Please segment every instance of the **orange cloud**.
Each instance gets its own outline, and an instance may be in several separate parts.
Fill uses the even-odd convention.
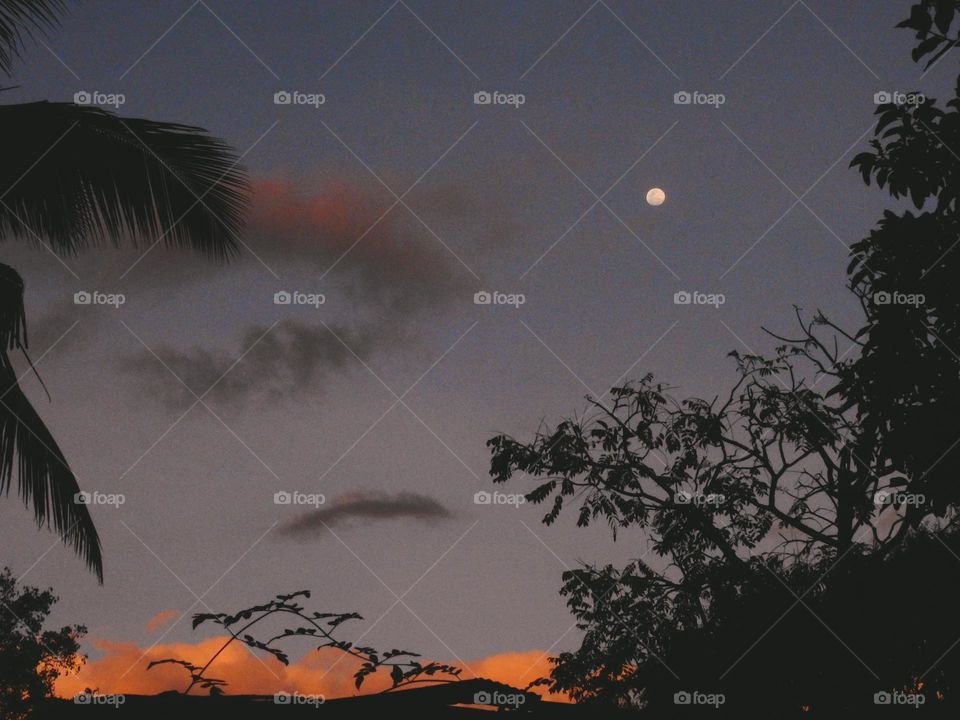
[[[349,260],[344,266],[370,280],[399,284],[430,281],[435,285],[442,277],[460,269],[456,261],[431,234],[400,206],[388,212],[394,199],[382,193],[377,197],[345,182],[333,183],[316,192],[302,192],[289,180],[257,180],[253,185],[254,202],[250,219],[250,242],[259,254],[300,264],[312,260],[325,269],[349,250]],[[400,278],[392,281],[390,275],[400,272]]]
[[[167,609],[159,612],[150,619],[146,624],[144,629],[147,634],[153,634],[162,626],[168,622],[180,616],[180,612],[174,609]]]
[[[187,671],[177,665],[161,665],[147,671],[148,662],[168,658],[179,658],[201,666],[226,642],[226,636],[216,636],[193,643],[169,643],[143,648],[134,643],[97,640],[92,643],[104,655],[85,664],[77,675],[59,678],[54,693],[61,697],[70,697],[89,688],[105,693],[154,694],[170,690],[184,690],[189,681]],[[243,645],[234,642],[218,658],[207,674],[211,677],[227,680],[226,692],[233,694],[270,694],[279,691],[321,694],[330,698],[356,695],[353,676],[361,662],[332,649],[309,652],[287,666],[269,656],[254,655]],[[537,650],[499,654],[467,663],[472,671],[464,668],[463,677],[483,677],[523,688],[534,678],[548,675],[551,667],[545,653]],[[368,678],[359,694],[367,694],[384,690],[389,682],[384,672],[382,678]],[[550,700],[565,700],[563,696],[553,695]]]

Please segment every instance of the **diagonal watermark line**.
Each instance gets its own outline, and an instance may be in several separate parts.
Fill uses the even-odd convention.
[[[874,127],[873,123],[847,148],[834,161],[802,194],[798,195],[768,166],[742,139],[731,127],[721,120],[723,126],[795,199],[793,203],[732,263],[718,278],[722,280],[739,265],[742,261],[768,234],[774,230],[797,205],[801,205],[819,222],[823,225],[838,242],[849,250],[849,246],[814,212],[804,200],[835,167],[842,161],[853,148],[857,146]]]
[[[475,321],[450,347],[431,364],[411,386],[398,397],[336,460],[318,479],[318,482],[322,480],[340,464],[365,437],[376,428],[383,419],[388,414],[398,405],[402,403],[404,398],[422,381],[424,377],[432,371],[473,329],[480,321]]]
[[[121,320],[120,322],[127,330],[191,395],[255,458],[263,468],[278,481],[282,481],[275,471],[264,462],[260,456],[223,420],[221,416],[212,409],[150,346],[125,323]]]
[[[539,257],[521,274],[519,279],[522,280],[571,232],[575,229],[584,218],[599,204],[601,199],[606,197],[656,146],[672,131],[679,121],[675,121],[659,138],[641,154],[620,177],[601,194],[599,199],[595,200]]]
[[[34,38],[35,42],[39,43],[42,47],[62,65],[77,81],[81,80],[75,71],[51,48],[39,38]]]
[[[596,400],[597,403],[601,402],[604,398],[612,392],[614,387],[619,383],[663,340],[680,322],[676,320],[659,338],[641,354],[621,376],[617,378],[616,382],[611,386],[601,395]],[[549,453],[553,448],[563,437],[560,436],[544,450],[540,454],[538,460]],[[517,479],[519,481],[530,476],[527,472],[523,472]],[[666,462],[662,460],[665,466]]]
[[[778,17],[776,21],[765,30],[740,56],[734,63],[727,68],[719,78],[719,80],[723,80],[775,27],[801,2],[797,0],[792,4]]]
[[[341,254],[320,276],[321,281],[370,233],[397,205],[403,205],[449,252],[475,277],[479,280],[479,276],[445,243],[444,243],[403,200],[456,146],[475,128],[480,121],[476,121],[461,134],[454,143],[450,146],[399,196],[325,123],[321,122],[324,126],[345,148],[356,159],[372,174],[395,199],[393,203],[348,247]]]
[[[793,396],[794,404],[792,409],[804,405],[803,399],[797,395],[796,390],[790,388],[777,373],[773,376],[789,395]],[[753,355],[759,355],[749,345],[722,320],[718,319],[719,323],[725,328],[730,335]],[[871,469],[869,465],[854,452],[852,448],[849,448],[852,456],[871,475],[879,482],[881,481],[879,476]],[[832,364],[831,370],[837,366],[842,361],[844,357],[858,347],[856,343],[852,343]],[[815,412],[812,417],[818,421],[828,433],[835,433],[834,429],[828,426]],[[811,391],[828,374],[824,372],[809,386]],[[842,445],[848,447],[847,440],[837,433],[837,437],[842,441]],[[765,433],[760,437],[765,437]]]
[[[597,394],[571,369],[569,365],[552,350],[528,324],[521,319],[520,322],[535,339],[562,365],[570,375],[574,377],[588,392],[592,397]]]
[[[600,204],[660,263],[675,279],[680,280],[679,276],[664,262],[648,244],[641,239],[605,201],[602,196],[596,194],[578,174],[551,148],[545,142],[540,136],[535,133],[525,121],[521,120],[521,124],[595,199],[595,204]],[[525,276],[529,272],[529,268],[521,277]],[[675,126],[675,122],[667,132]],[[538,264],[542,256],[534,264]]]
[[[141,544],[195,599],[189,608],[185,611],[149,646],[145,649],[138,659],[131,664],[123,674],[119,676],[118,680],[122,680],[135,667],[171,632],[174,627],[198,605],[203,605],[210,613],[214,612],[203,600],[273,529],[279,521],[274,522],[267,530],[263,532],[251,546],[225,570],[203,594],[199,596],[168,566],[146,542],[123,521],[121,523]],[[278,681],[280,677],[258,656],[251,653]],[[225,628],[232,636],[236,637],[229,628]]]
[[[550,52],[597,6],[602,0],[595,0],[577,19],[574,23],[567,28],[523,73],[517,80],[523,80]]]
[[[430,432],[433,436],[476,480],[480,480],[478,474],[425,422],[409,406],[346,342],[326,322],[320,321],[327,330],[375,379],[425,428]]]
[[[123,80],[167,35],[191,12],[200,4],[200,0],[195,0],[186,11],[183,12],[154,42],[145,50],[141,56],[120,75],[119,80]]]
[[[50,657],[58,657],[59,653],[50,648],[48,644],[44,641],[42,633],[34,633],[29,624],[20,616],[4,601],[0,598],[0,605],[21,624],[32,634],[34,640],[38,642],[50,653]]]
[[[681,322],[676,320],[657,338],[651,346],[647,348],[621,376],[613,383],[612,387],[617,387],[649,353]],[[604,395],[609,394],[609,389]]]
[[[388,213],[398,204],[404,207],[471,275],[478,280],[482,280],[474,270],[465,263],[462,259],[403,199],[413,188],[408,189],[402,196],[398,196],[390,186],[328,125],[321,120],[321,123],[327,130],[396,200],[384,213],[380,219]],[[470,132],[478,121],[465,132]],[[447,150],[446,156],[453,147]]]
[[[190,411],[200,403],[246,356],[250,352],[270,333],[279,322],[279,319],[270,326],[218,377],[216,381],[193,402],[140,456],[118,479],[124,479],[173,429],[177,427]]]
[[[840,238],[838,234],[817,215],[804,200],[804,199],[829,172],[869,133],[873,126],[869,128],[853,143],[830,166],[802,195],[798,195],[785,181],[744,142],[742,138],[725,123],[721,119],[721,123],[738,141],[796,200],[795,205],[800,204],[817,220],[849,251],[849,245]]]
[[[796,598],[798,603],[800,604],[832,634],[848,651],[852,655],[857,659],[860,663],[875,679],[880,680],[879,676],[875,673],[871,667],[841,638],[837,634],[817,613],[812,610],[807,603],[803,601],[787,583],[763,563],[763,566],[770,574],[774,576],[781,585],[788,590],[788,592]]]
[[[47,355],[75,328],[79,323],[79,321],[74,321],[43,353],[38,356],[36,360],[31,363],[32,367],[25,370],[20,375],[16,377],[14,381],[0,396],[0,401],[27,375],[38,366]]]
[[[44,151],[1,195],[0,193],[0,200],[3,200],[41,161],[80,123],[75,119],[66,130],[48,147]]]
[[[244,47],[275,79],[279,80],[280,78],[266,62],[255,52],[250,47],[233,29],[216,14],[204,0],[199,0],[200,4]]]
[[[522,681],[529,673],[536,666],[545,659],[550,657],[550,654],[555,647],[560,644],[567,635],[573,630],[577,628],[579,621],[576,621],[570,625],[566,631],[558,638],[542,653],[538,657],[526,670],[517,677],[518,681]]]
[[[460,56],[450,48],[448,44],[434,32],[432,28],[423,21],[420,16],[415,13],[404,0],[399,0],[400,4],[437,40],[448,52],[451,55],[477,80],[481,79]]]
[[[58,263],[72,275],[75,279],[80,280],[80,278],[77,274],[60,256],[48,243],[44,241],[36,231],[32,228],[4,201],[0,198],[0,204],[14,219],[18,221],[37,242],[49,253],[56,259]]]
[[[599,0],[601,5],[645,48],[675,79],[680,80],[680,78],[672,68],[668,66],[664,60],[641,38],[637,34],[604,0]]]
[[[823,574],[802,593],[799,596],[795,595],[796,599],[794,603],[752,644],[719,677],[721,681],[774,629],[802,600],[805,596],[821,583],[824,578],[850,553],[867,534],[865,531],[861,536],[852,543],[830,566]]]
[[[398,5],[401,0],[395,0],[374,22],[338,57],[334,63],[325,70],[319,77],[318,82],[323,80],[333,69],[337,67],[344,58],[351,53],[356,46]]]
[[[632,629],[628,627],[622,619],[616,618],[619,624],[627,631],[630,636],[635,638],[644,648],[653,657],[676,679],[681,679],[671,667],[640,639]],[[523,520],[518,521],[526,528],[531,535],[540,542],[540,544],[569,572],[573,571],[566,562],[539,536]],[[594,598],[595,604],[601,602],[617,585],[613,585],[603,596],[599,597],[582,581],[578,579],[580,583],[590,594]],[[648,547],[647,551],[639,558],[637,562],[643,559],[653,549]]]
[[[60,545],[63,541],[63,537],[68,537],[80,520],[76,520],[62,533],[62,537],[58,536],[56,540],[24,571],[16,578],[15,583],[20,584],[26,576],[56,547]]]
[[[939,664],[960,642],[960,638],[958,638],[935,660],[933,664],[929,667],[918,677],[918,681],[924,680]],[[932,533],[933,537],[942,544],[949,554],[960,562],[960,558],[948,544],[942,539],[938,533]]]
[[[917,82],[922,81],[928,73],[932,71],[946,56],[950,54],[955,47],[960,43],[960,38],[952,40],[947,50],[940,55],[931,65],[924,70],[922,74],[918,77]]]
[[[19,381],[31,370],[27,369],[0,395],[0,404],[4,407],[23,429],[27,431],[49,454],[72,475],[77,479],[77,474],[71,469],[60,453],[54,451],[3,399],[11,391],[18,386]],[[49,352],[80,322],[76,320],[58,339],[41,354],[33,365],[38,365]],[[69,530],[62,534],[61,539],[68,534]]]
[[[134,262],[124,273],[119,276],[118,281],[121,281],[178,225],[203,199],[210,192],[258,145],[279,123],[279,119],[272,123],[257,139],[251,146],[246,149],[216,181],[193,202],[187,210],[182,213]]]
[[[406,591],[399,595],[338,535],[326,523],[322,523],[330,533],[395,599],[385,612],[354,641],[355,646],[378,625],[397,605],[401,605],[412,615],[467,669],[476,676],[476,673],[411,609],[404,599],[473,529],[480,522],[477,520],[461,534],[455,542],[434,561]],[[322,677],[326,677],[345,656],[341,655],[327,668]]]
[[[929,125],[918,119],[919,124],[937,140],[943,148],[949,152],[956,160],[960,161],[960,156],[945,142],[942,139]],[[953,243],[927,268],[923,272],[922,277],[929,273],[935,267],[960,243],[960,238]]]
[[[873,71],[859,55],[852,50],[849,46],[829,25],[802,0],[796,0],[777,19],[772,25],[768,27],[750,47],[720,76],[719,80],[723,80],[774,28],[778,26],[783,19],[792,12],[797,5],[802,5],[804,9],[826,29],[828,33],[842,45],[875,79],[880,80],[879,76]]]
[[[825,22],[819,16],[804,0],[798,0],[799,4],[803,6],[849,53],[877,80],[881,79],[866,63],[858,54],[854,52],[844,40]]]
[[[192,187],[183,180],[154,150],[121,119],[117,118],[120,123],[167,171],[177,181],[202,205],[211,216],[218,221],[225,231],[227,231],[234,240],[245,249],[276,279],[280,279],[276,272],[256,253],[218,216],[213,212]],[[204,194],[210,190],[212,186]]]

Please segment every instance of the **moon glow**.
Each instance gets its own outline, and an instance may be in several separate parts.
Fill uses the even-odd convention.
[[[665,192],[661,188],[655,187],[649,190],[646,195],[646,200],[649,205],[654,206],[658,206],[664,203],[666,196]]]

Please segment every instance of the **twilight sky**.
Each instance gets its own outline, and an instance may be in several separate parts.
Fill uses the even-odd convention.
[[[2,259],[24,275],[32,355],[53,399],[29,376],[26,388],[86,490],[124,494],[124,505],[91,508],[105,548],[104,586],[12,497],[0,503],[5,563],[30,584],[53,585],[62,597],[55,620],[88,624],[92,658],[103,656],[92,641],[150,644],[196,641],[184,612],[237,609],[285,591],[312,588],[316,609],[361,612],[371,645],[412,647],[433,658],[464,663],[502,653],[571,650],[579,641],[558,591],[562,569],[581,561],[620,563],[647,551],[642,535],[623,533],[615,544],[603,527],[578,530],[571,515],[549,528],[539,523],[544,508],[476,505],[473,493],[488,489],[486,440],[499,431],[526,438],[539,426],[585,410],[585,394],[602,395],[615,381],[652,372],[684,395],[712,396],[725,390],[734,370],[727,351],[772,348],[760,326],[790,331],[793,305],[822,309],[843,324],[858,319],[843,282],[847,250],[877,219],[886,199],[846,167],[872,130],[875,92],[918,90],[935,97],[953,82],[947,62],[925,74],[910,60],[911,34],[893,27],[910,9],[905,0],[732,2],[357,0],[348,2],[91,0],[74,6],[63,28],[26,52],[5,101],[70,100],[80,91],[124,95],[119,114],[200,125],[241,152],[255,188],[243,256],[226,267],[148,245],[92,251],[62,261],[27,243],[3,242]],[[77,291],[124,294],[120,308],[73,304]],[[721,307],[674,304],[674,292],[723,293]],[[321,509],[274,503],[277,491],[324,495]],[[524,294],[522,306],[474,304],[480,290]],[[477,91],[524,94],[522,106],[474,104]],[[678,91],[724,94],[722,106],[674,104]],[[324,294],[320,305],[275,305],[277,291]],[[278,91],[324,95],[324,104],[274,104]],[[652,186],[666,190],[666,204],[651,208],[643,198]]]

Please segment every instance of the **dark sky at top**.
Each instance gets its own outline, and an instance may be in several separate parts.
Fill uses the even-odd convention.
[[[123,506],[92,508],[105,547],[106,581],[103,587],[12,498],[0,504],[6,561],[29,582],[59,588],[58,619],[87,622],[93,636],[142,642],[143,623],[162,609],[189,610],[199,595],[213,609],[230,609],[303,586],[315,589],[317,606],[381,618],[369,638],[449,660],[531,648],[571,649],[578,641],[559,591],[561,571],[579,562],[619,562],[647,551],[643,536],[627,533],[614,543],[603,527],[577,531],[568,515],[548,529],[539,523],[543,508],[474,505],[474,492],[489,488],[485,441],[497,431],[527,437],[538,425],[586,410],[585,394],[602,395],[615,381],[652,372],[684,395],[712,396],[725,390],[733,372],[730,349],[768,351],[774,344],[760,327],[790,331],[794,304],[855,325],[857,308],[844,287],[847,247],[865,234],[888,200],[846,167],[873,128],[874,93],[915,90],[937,97],[953,84],[951,56],[925,74],[910,60],[911,34],[893,27],[910,9],[902,0],[727,2],[550,1],[147,2],[93,0],[75,6],[63,27],[26,52],[4,101],[71,100],[78,91],[125,95],[120,114],[201,125],[238,148],[255,186],[244,255],[225,268],[163,249],[102,249],[59,261],[41,248],[6,241],[1,258],[25,275],[33,357],[53,397],[50,404],[33,377],[23,381],[86,488],[125,495]],[[277,490],[325,494],[328,530],[289,530],[303,509],[273,503]],[[74,305],[75,291],[122,292],[127,300],[119,309]],[[280,290],[325,294],[321,307],[274,305]],[[475,305],[479,290],[524,294],[522,307]],[[520,108],[474,104],[476,91],[524,94]],[[722,307],[676,305],[675,292],[723,293]],[[720,107],[674,104],[678,91],[724,94]],[[274,104],[277,91],[324,94],[322,106]],[[668,201],[656,209],[643,200],[650,187],[665,188]],[[166,640],[192,638],[187,620],[170,628]]]

